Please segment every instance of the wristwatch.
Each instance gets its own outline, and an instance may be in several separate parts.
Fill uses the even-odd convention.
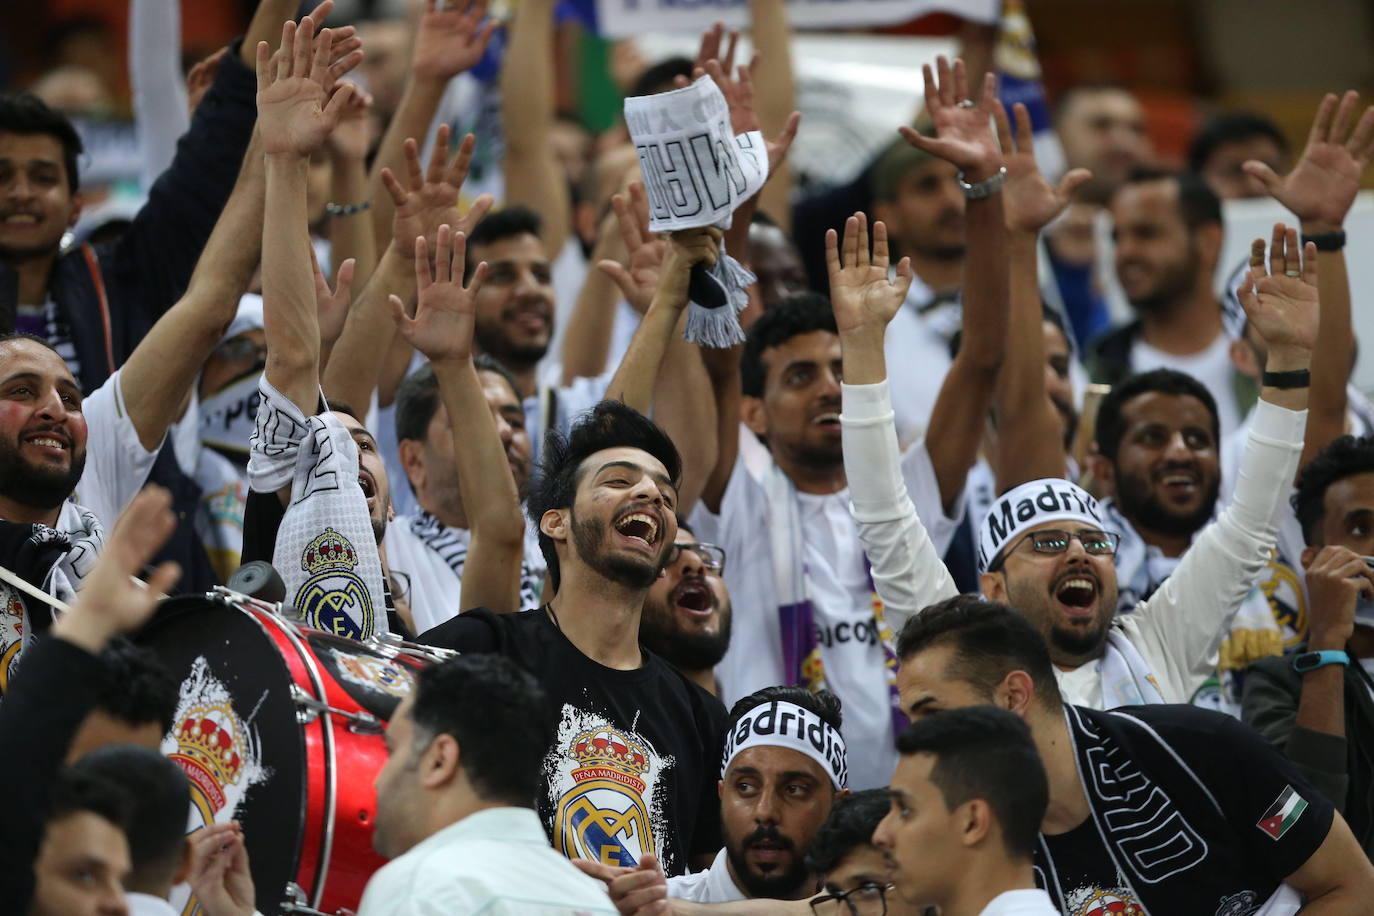
[[[1350,662],[1348,654],[1341,650],[1325,650],[1305,652],[1295,655],[1291,663],[1294,671],[1300,673],[1306,673],[1328,665],[1337,664],[1348,666]]]
[[[1007,171],[1004,165],[995,173],[987,178],[975,183],[969,183],[961,171],[958,175],[958,181],[967,199],[972,200],[984,199],[999,191],[1007,179]]]

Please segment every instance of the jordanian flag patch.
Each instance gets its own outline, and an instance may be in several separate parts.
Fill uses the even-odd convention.
[[[1309,805],[1291,786],[1288,785],[1255,826],[1275,840],[1279,840],[1293,825]]]

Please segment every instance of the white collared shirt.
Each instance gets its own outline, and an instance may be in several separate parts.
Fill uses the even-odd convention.
[[[722,847],[708,869],[696,873],[667,878],[668,897],[704,904],[718,904],[748,899],[747,895],[737,887],[729,871],[727,850]]]
[[[1004,892],[996,897],[981,911],[980,916],[1059,916],[1059,912],[1045,891],[1037,889],[1022,889]]]
[[[419,916],[423,914],[480,914],[484,916],[616,914],[603,884],[585,875],[551,847],[536,813],[529,808],[505,807],[482,810],[438,831],[380,869],[368,882],[358,916]]]

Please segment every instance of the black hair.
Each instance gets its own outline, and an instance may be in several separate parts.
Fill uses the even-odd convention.
[[[74,126],[66,116],[49,106],[34,94],[26,93],[0,95],[0,133],[9,133],[28,136],[37,135],[48,135],[57,140],[63,151],[63,160],[70,192],[75,193],[79,187],[78,157],[84,150],[83,144]]]
[[[673,88],[675,76],[683,76],[691,80],[694,66],[692,59],[682,56],[673,56],[655,63],[644,70],[627,91],[627,97],[637,97],[650,95]]]
[[[0,344],[3,344],[15,341],[25,341],[37,343],[60,357],[60,353],[48,340],[33,334],[25,332],[9,332],[7,333],[0,333]]]
[[[526,504],[530,518],[538,525],[548,510],[571,508],[574,504],[581,465],[589,456],[605,449],[624,447],[642,450],[661,462],[675,487],[680,483],[682,469],[680,454],[669,436],[651,420],[620,401],[606,399],[582,415],[567,435],[552,429],[546,434],[537,471],[530,481]],[[560,568],[553,540],[540,530],[538,539],[552,589],[556,592],[560,582]]]
[[[920,651],[947,645],[953,647],[954,655],[947,669],[948,674],[968,683],[990,700],[996,688],[1011,671],[1022,670],[1032,678],[1036,695],[1046,707],[1058,707],[1062,702],[1045,640],[1039,631],[1021,614],[1004,604],[971,595],[958,595],[929,606],[908,620],[898,635],[897,655],[904,663]]]
[[[695,530],[690,523],[689,519],[679,512],[675,514],[679,531],[686,531],[695,537]]]
[[[366,417],[366,413],[360,413],[354,409],[352,405],[342,400],[331,398],[325,398],[324,402],[326,410],[329,412],[346,414],[362,423]]]
[[[1344,435],[1332,441],[1324,448],[1300,471],[1291,502],[1302,529],[1305,542],[1310,547],[1323,546],[1321,527],[1325,514],[1324,496],[1328,488],[1340,480],[1362,473],[1374,472],[1374,437],[1359,437]]]
[[[1215,399],[1207,387],[1191,375],[1168,368],[1160,368],[1130,376],[1123,382],[1113,387],[1100,403],[1095,421],[1095,436],[1099,453],[1115,464],[1127,424],[1123,415],[1125,406],[1130,400],[1147,393],[1161,393],[1169,395],[1195,397],[1206,408],[1211,419],[1211,430],[1214,444],[1220,447],[1220,431],[1218,409]]]
[[[521,401],[520,387],[514,375],[496,359],[489,354],[483,353],[474,355],[473,360],[474,369],[479,373],[486,372],[495,374],[502,378],[510,387],[517,401]]]
[[[73,766],[76,770],[102,778],[118,786],[128,795],[131,802],[125,829],[132,864],[131,889],[157,894],[169,887],[183,861],[186,848],[186,820],[190,799],[189,785],[184,771],[169,759],[152,749],[131,745],[111,745],[96,749],[82,756]]]
[[[828,816],[813,838],[805,859],[808,870],[817,877],[823,877],[835,869],[853,850],[871,845],[873,834],[890,809],[890,798],[887,789],[876,788],[858,792],[835,800]]]
[[[47,812],[47,823],[52,823],[79,812],[90,812],[104,819],[121,830],[126,829],[130,819],[132,802],[127,793],[109,779],[68,766],[59,772],[53,784]],[[183,831],[185,826],[186,809],[182,810]]]
[[[411,715],[418,729],[414,747],[417,754],[439,734],[450,734],[460,747],[460,767],[482,799],[523,807],[534,807],[542,778],[543,760],[555,736],[556,721],[551,701],[534,677],[505,657],[493,654],[467,654],[424,669],[418,676]]]
[[[437,381],[432,365],[426,362],[414,372],[406,376],[398,387],[395,398],[394,422],[397,441],[414,440],[424,442],[427,438],[427,428],[437,411],[440,401]]]
[[[115,719],[130,725],[141,725],[152,722],[158,723],[164,734],[171,730],[179,696],[179,682],[158,656],[151,650],[134,644],[124,637],[115,637],[100,654],[104,672],[104,686],[97,699],[96,708]]]
[[[542,218],[538,212],[527,207],[516,205],[489,212],[474,227],[467,239],[465,254],[464,277],[466,283],[478,262],[473,256],[473,248],[527,235],[532,235],[536,238],[541,238]]]
[[[937,712],[906,727],[897,737],[897,749],[904,755],[927,753],[937,758],[928,779],[940,790],[948,810],[974,799],[982,799],[988,804],[1001,829],[1003,846],[1012,858],[1027,862],[1033,859],[1049,796],[1046,772],[1027,723],[1013,712],[992,706],[976,706]]]
[[[767,349],[781,345],[795,337],[815,331],[838,332],[829,300],[824,296],[814,292],[802,292],[787,297],[759,317],[749,330],[741,359],[742,393],[747,396],[762,397],[765,389],[766,372],[761,356]]]
[[[1222,225],[1221,200],[1201,177],[1195,174],[1148,167],[1136,167],[1128,175],[1122,187],[1165,181],[1173,182],[1177,186],[1179,210],[1184,223],[1190,233],[1207,224]]]
[[[1289,149],[1287,140],[1272,120],[1260,114],[1249,112],[1225,112],[1213,116],[1195,136],[1189,146],[1187,156],[1188,170],[1195,174],[1201,174],[1218,148],[1226,144],[1239,142],[1258,137],[1270,139],[1276,144],[1280,151],[1286,154]]]
[[[842,702],[836,694],[824,689],[814,692],[799,686],[770,686],[757,691],[738,700],[730,709],[726,731],[727,735],[743,716],[753,709],[774,702],[791,703],[814,714],[837,731],[842,731]]]

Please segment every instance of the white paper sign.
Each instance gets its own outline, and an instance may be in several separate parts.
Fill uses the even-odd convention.
[[[905,22],[929,13],[948,12],[971,21],[990,23],[997,21],[1001,8],[1001,0],[788,0],[788,20],[793,28],[800,29],[885,25]],[[596,22],[599,33],[608,38],[633,38],[645,33],[679,30],[701,31],[719,20],[732,28],[749,26],[747,0],[595,0]]]
[[[714,225],[727,228],[734,208],[760,190],[767,177],[768,165],[764,141],[757,131],[734,136],[725,98],[709,76],[704,76],[685,88],[650,96],[627,98],[624,105],[626,123],[636,148],[650,207],[650,228],[654,233]]]

